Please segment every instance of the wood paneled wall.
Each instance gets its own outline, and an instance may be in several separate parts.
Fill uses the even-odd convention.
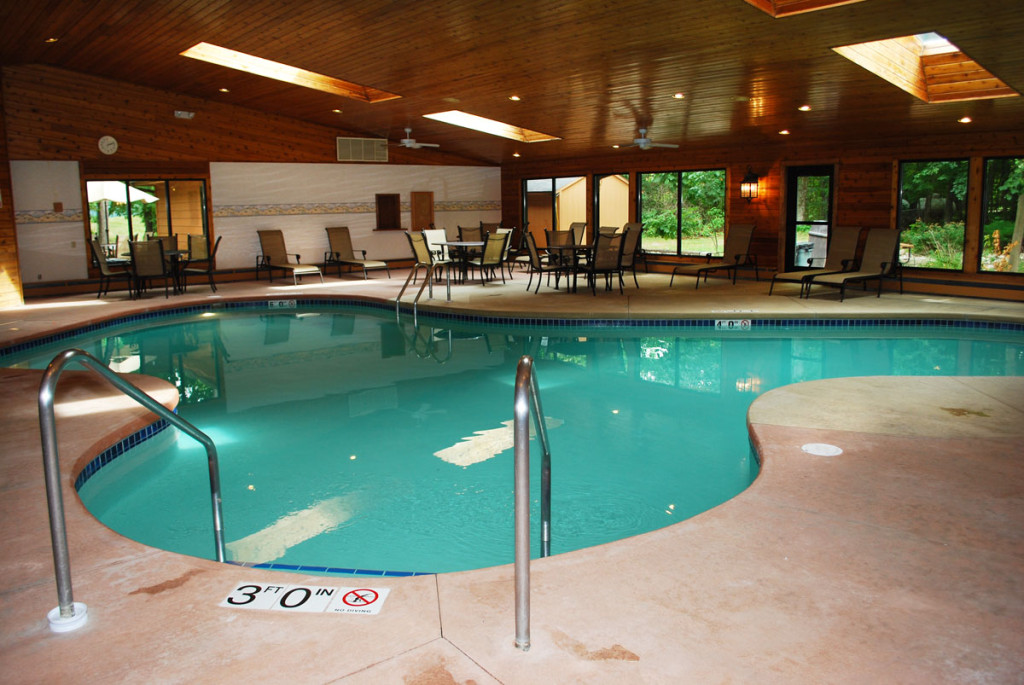
[[[41,65],[3,67],[4,106],[10,159],[87,160],[166,162],[199,161],[336,163],[336,136],[360,136],[362,134],[321,126],[253,110],[104,79]],[[395,145],[389,149],[390,163],[422,164],[425,157]],[[99,152],[97,142],[102,135],[113,135],[119,142],[118,152],[109,157]],[[428,160],[435,164],[475,165],[473,161],[440,152]],[[193,119],[176,119],[175,110],[194,112]]]
[[[10,166],[7,148],[7,138],[3,120],[0,117],[0,307],[13,307],[23,305],[23,295],[18,256]],[[3,96],[0,92],[0,112],[3,108]]]
[[[783,261],[784,239],[783,181],[786,167],[809,164],[828,164],[836,167],[834,224],[894,228],[896,220],[898,160],[944,159],[969,157],[977,163],[983,156],[1024,156],[1024,130],[1001,133],[963,134],[948,137],[865,142],[861,145],[803,145],[791,143],[753,149],[685,149],[666,151],[619,150],[616,154],[589,160],[575,160],[557,164],[522,162],[504,167],[502,176],[503,224],[518,226],[521,222],[519,195],[522,179],[594,173],[629,173],[726,167],[728,181],[727,222],[756,224],[753,248],[761,265],[774,268]],[[1024,280],[1019,275],[977,272],[979,207],[968,210],[964,273],[923,270],[906,270],[907,290],[962,295],[1023,299]],[[760,176],[759,197],[749,202],[739,197],[739,183],[749,167]],[[589,207],[587,221],[593,222]]]

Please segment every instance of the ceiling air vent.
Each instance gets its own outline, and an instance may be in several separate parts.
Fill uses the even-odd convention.
[[[337,137],[337,160],[345,162],[388,162],[388,139],[376,138],[363,138]]]

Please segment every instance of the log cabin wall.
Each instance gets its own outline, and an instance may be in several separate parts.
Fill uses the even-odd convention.
[[[10,170],[4,122],[0,117],[0,307],[9,307],[20,306],[23,302],[23,295],[19,264]],[[3,105],[2,94],[0,92],[0,112]]]
[[[609,155],[591,159],[566,161],[555,164],[520,161],[503,167],[502,178],[503,224],[519,226],[521,222],[520,188],[523,179],[588,175],[588,192],[593,193],[593,174],[628,173],[635,184],[635,173],[720,168],[727,169],[727,223],[754,223],[756,229],[752,246],[760,265],[771,271],[782,263],[784,246],[784,170],[790,166],[822,164],[835,166],[833,225],[896,228],[898,161],[914,160],[971,158],[973,195],[980,193],[980,161],[986,157],[1024,155],[1024,132],[1012,131],[1003,133],[959,134],[941,138],[907,138],[894,141],[873,141],[860,144],[822,140],[805,143],[794,141],[755,148],[697,148],[663,151],[618,150]],[[968,206],[963,272],[916,269],[904,269],[905,291],[1024,300],[1024,279],[1014,274],[978,273],[980,201],[976,196]],[[759,197],[749,202],[739,197],[739,184],[749,167],[759,175]],[[671,264],[684,260],[660,255],[653,269],[668,269]],[[592,208],[588,206],[586,220],[592,225]]]

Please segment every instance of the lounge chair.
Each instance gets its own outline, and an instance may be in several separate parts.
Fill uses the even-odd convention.
[[[860,266],[857,270],[823,275],[814,277],[808,283],[805,294],[809,297],[812,285],[823,285],[840,288],[840,301],[844,300],[846,284],[859,282],[865,287],[868,280],[878,279],[878,288],[876,297],[880,297],[883,277],[899,273],[900,283],[900,294],[903,292],[902,275],[899,271],[898,253],[900,231],[886,228],[869,229]]]
[[[338,268],[338,275],[341,276],[341,269],[343,265],[361,267],[366,281],[367,277],[367,271],[374,269],[385,269],[390,279],[390,270],[388,264],[383,261],[366,259],[366,250],[360,250],[362,257],[357,259],[353,248],[349,229],[346,225],[341,227],[329,227],[325,229],[328,235],[329,245],[329,252],[325,252],[324,259],[325,268],[330,264],[336,264]]]
[[[132,275],[130,271],[124,268],[120,269],[112,269],[104,250],[98,240],[89,240],[90,248],[94,259],[100,271],[100,281],[97,299],[109,291],[110,285],[113,280],[125,279],[128,283],[129,296],[133,297],[132,284]],[[122,260],[124,266],[128,266],[127,260]]]
[[[316,265],[305,265],[300,263],[300,255],[287,252],[282,230],[258,230],[262,254],[257,259],[257,280],[261,269],[267,269],[271,282],[274,268],[293,274],[293,283],[297,285],[297,278],[304,275],[317,275],[323,283],[322,273]],[[289,261],[291,256],[295,256],[295,262]]]
[[[813,277],[853,270],[856,260],[856,255],[861,227],[837,226],[831,232],[830,239],[824,265],[820,268],[811,268],[787,272],[776,273],[773,277],[770,286],[769,295],[771,295],[776,281],[796,282],[800,284],[800,298],[805,295],[808,284]]]
[[[732,283],[736,283],[736,274],[739,267],[753,265],[755,272],[755,280],[759,280],[756,257],[749,252],[749,247],[754,229],[754,225],[742,224],[737,224],[729,227],[726,234],[722,262],[713,264],[692,264],[675,267],[670,282],[670,288],[676,274],[691,275],[696,277],[695,289],[699,285],[702,274],[705,282],[709,273],[721,270],[731,273]]]
[[[208,248],[208,239],[204,236],[196,234],[189,234],[189,256],[182,270],[181,286],[183,293],[187,288],[187,280],[189,275],[206,276],[213,293],[217,290],[213,279],[214,261],[220,243],[223,236],[219,236],[215,242],[212,252]]]

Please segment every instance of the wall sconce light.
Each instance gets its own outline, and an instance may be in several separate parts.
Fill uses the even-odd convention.
[[[748,165],[748,170],[746,174],[743,178],[740,185],[740,196],[749,201],[758,197],[758,189],[759,179],[758,175],[754,173]]]

